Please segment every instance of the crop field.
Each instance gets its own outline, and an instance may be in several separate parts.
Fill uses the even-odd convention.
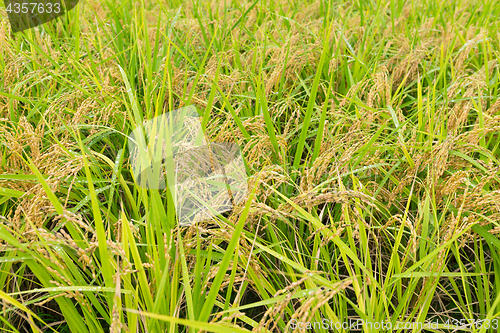
[[[493,0],[352,0],[241,0],[230,1],[84,0],[55,19],[17,32],[9,19],[15,0],[7,0],[0,8],[0,332],[220,332],[498,332],[500,319],[500,3]],[[182,110],[193,113],[186,138],[198,133],[196,150],[185,139],[173,144],[174,163],[185,163],[185,169],[165,169],[166,186],[146,186],[139,178],[135,134],[155,130],[153,119],[172,119]],[[202,168],[200,175],[215,173],[212,146],[234,149],[220,182],[209,180],[184,196],[172,179],[195,177],[194,167]],[[188,216],[195,204],[178,205],[179,198],[202,201],[206,215]],[[226,199],[204,196],[217,185]],[[229,173],[241,170],[242,180],[237,184]],[[191,161],[174,159],[191,153]]]

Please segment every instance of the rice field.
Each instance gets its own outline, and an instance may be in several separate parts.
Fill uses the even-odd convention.
[[[13,33],[4,3],[0,7],[0,332],[221,332],[497,332],[500,324],[500,139],[500,4],[492,0],[369,0],[365,1],[313,0],[222,1],[82,0],[69,12],[45,24]],[[130,134],[149,121],[188,108],[197,112],[195,119],[206,142],[223,143],[240,150],[246,193],[240,199],[226,181],[231,207],[205,218],[182,220],[171,185],[148,189],[137,178]]]

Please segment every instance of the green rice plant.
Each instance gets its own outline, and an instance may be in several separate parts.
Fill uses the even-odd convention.
[[[500,7],[494,0],[443,1],[279,1],[130,1],[118,2],[87,0],[57,20],[11,36],[5,8],[0,8],[0,283],[0,330],[10,332],[281,332],[310,330],[317,332],[354,332],[341,324],[363,322],[358,331],[496,332],[500,315],[499,206],[499,50],[498,19]],[[192,225],[180,226],[170,191],[142,188],[134,177],[127,136],[148,120],[188,105],[196,105],[206,140],[239,144],[243,153],[250,196],[231,211]],[[393,328],[370,327],[367,323],[385,323]]]

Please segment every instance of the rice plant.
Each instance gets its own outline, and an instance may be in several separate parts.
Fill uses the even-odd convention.
[[[465,332],[496,332],[500,323],[500,113],[500,53],[499,4],[491,0],[400,1],[392,0],[349,1],[327,0],[212,1],[208,0],[136,1],[82,0],[72,9],[52,21],[14,33],[8,19],[7,6],[0,6],[0,285],[0,332]],[[206,213],[184,221],[169,171],[165,176],[166,186],[143,186],[135,166],[131,133],[188,106],[196,112],[203,143],[223,143],[240,149],[246,189],[243,200],[235,200],[237,193],[229,173],[205,186],[220,186],[229,193],[224,203],[203,205]],[[214,151],[206,147],[190,165],[214,171]],[[199,188],[185,192],[188,199],[206,203]],[[192,148],[179,141],[179,153]]]

